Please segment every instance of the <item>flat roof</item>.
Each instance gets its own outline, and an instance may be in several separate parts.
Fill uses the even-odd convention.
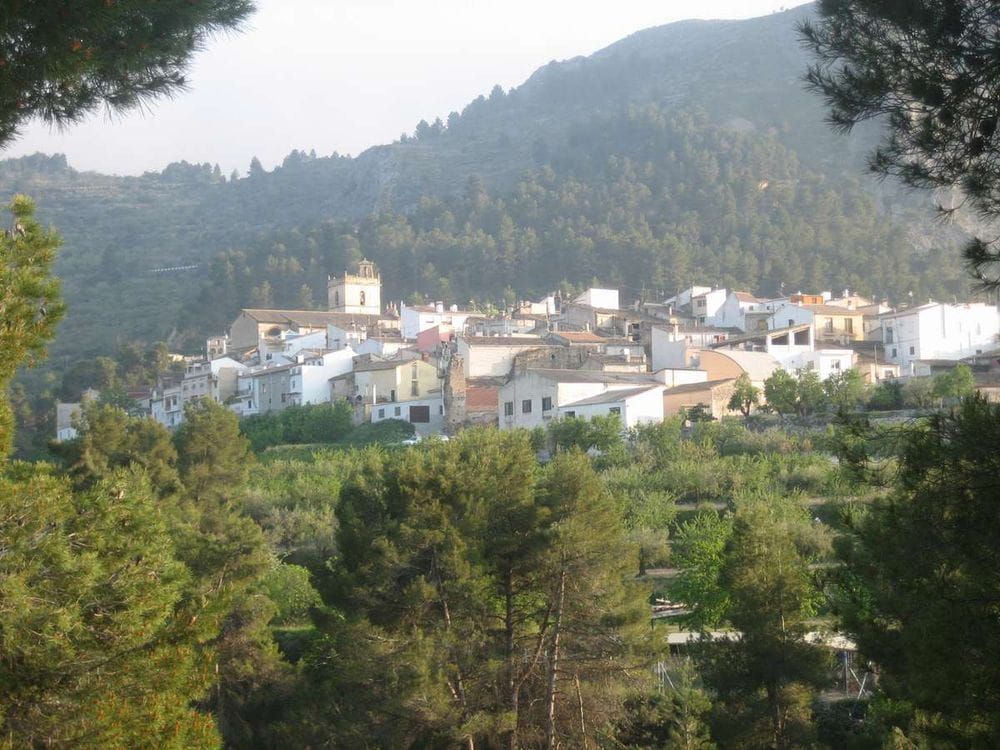
[[[620,402],[655,389],[662,389],[665,387],[660,384],[649,384],[651,385],[636,388],[626,389],[611,390],[601,394],[563,405],[561,407],[596,405]]]
[[[720,385],[728,383],[735,382],[736,378],[727,378],[680,385],[667,388],[664,393],[665,396],[695,392],[713,388]]]
[[[651,373],[636,373],[612,372],[601,370],[576,370],[539,368],[525,370],[524,374],[534,374],[544,378],[560,382],[593,383],[619,383],[654,382]]]

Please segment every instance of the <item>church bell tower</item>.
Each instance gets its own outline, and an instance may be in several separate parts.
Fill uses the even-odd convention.
[[[381,282],[378,270],[371,261],[364,259],[358,262],[355,273],[346,272],[342,277],[328,277],[328,306],[330,311],[356,314],[381,315]]]

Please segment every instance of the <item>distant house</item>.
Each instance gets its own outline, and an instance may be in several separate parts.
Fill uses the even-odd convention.
[[[368,420],[375,423],[391,419],[406,421],[412,424],[417,434],[423,437],[442,433],[444,424],[444,410],[442,393],[426,397],[391,403],[378,403],[365,406],[365,414]]]
[[[843,344],[849,341],[863,340],[865,336],[865,315],[863,311],[829,304],[803,305],[802,307],[813,314],[816,339],[821,343],[836,343]]]
[[[452,330],[458,333],[464,332],[467,324],[471,319],[477,319],[482,316],[477,311],[460,309],[455,305],[446,308],[442,302],[437,302],[432,305],[417,305],[411,306],[403,303],[400,309],[400,328],[403,338],[410,340],[415,340],[420,332],[441,325],[450,326]]]
[[[369,336],[351,348],[359,355],[374,355],[378,358],[383,359],[402,358],[401,353],[410,346],[409,342],[404,341],[398,333],[394,334],[389,333],[376,336]]]
[[[78,435],[76,421],[82,416],[84,404],[96,400],[100,395],[95,389],[88,389],[82,393],[80,402],[56,403],[56,441],[61,442],[75,439]]]
[[[314,352],[301,356],[301,361],[277,366],[252,368],[238,374],[238,393],[231,408],[242,415],[260,414],[283,410],[291,406],[324,403],[330,402],[329,379],[350,371],[355,353],[350,348],[334,352]]]
[[[903,376],[914,374],[915,363],[921,360],[959,360],[996,349],[1000,332],[1000,315],[996,306],[979,303],[948,304],[944,303],[930,303],[921,306],[881,315],[882,339],[888,361],[899,365]]]
[[[727,407],[735,389],[735,378],[724,378],[715,380],[686,384],[666,389],[662,396],[664,417],[669,417],[694,408],[702,405],[710,415],[716,418],[735,413]]]
[[[711,321],[716,320],[716,316],[728,297],[728,291],[723,288],[706,291],[693,296],[690,305],[690,313],[696,322],[701,325],[706,325]]]
[[[551,419],[568,415],[562,410],[576,411],[568,405],[601,395],[613,390],[631,390],[656,386],[662,387],[651,373],[640,374],[585,370],[529,369],[514,374],[510,381],[501,387],[498,394],[498,421],[501,429],[518,428],[531,428],[543,426]],[[608,409],[615,405],[612,401]]]
[[[595,308],[604,308],[614,310],[618,310],[620,306],[618,289],[590,288],[572,300],[572,304]]]
[[[774,310],[774,301],[757,297],[747,292],[734,291],[729,293],[725,300],[714,316],[705,320],[709,324],[723,328],[736,328],[743,331],[752,331],[767,327],[766,319]]]
[[[686,367],[688,361],[687,350],[704,348],[725,342],[730,336],[730,330],[716,327],[691,324],[674,323],[669,325],[653,325],[651,332],[651,341],[652,367],[654,371],[665,368]]]
[[[615,415],[619,417],[624,428],[632,428],[638,425],[663,422],[664,413],[664,386],[657,384],[652,384],[623,389],[611,389],[599,394],[562,404],[558,408],[558,416],[566,418],[571,417],[589,419],[599,416]]]
[[[377,405],[440,398],[442,393],[441,380],[437,366],[419,359],[408,360],[374,361],[355,365],[352,371],[342,373],[330,379],[330,399],[347,398],[359,409],[357,421],[371,421],[371,408]],[[400,417],[393,411],[387,418]]]
[[[230,326],[228,347],[231,352],[258,348],[263,360],[266,352],[280,352],[294,355],[296,349],[286,346],[287,341],[299,339],[297,349],[321,347],[326,347],[327,328],[332,325],[343,330],[356,330],[360,328],[370,328],[391,327],[395,322],[376,315],[321,311],[308,311],[265,309],[243,309]]]
[[[524,352],[546,346],[546,341],[536,336],[522,336],[512,337],[490,336],[486,337],[474,336],[458,336],[456,342],[456,353],[462,360],[466,378],[495,377],[505,377],[510,373],[516,356]],[[550,344],[549,348],[556,348]]]
[[[455,336],[455,331],[451,325],[442,323],[418,333],[416,339],[416,349],[423,354],[433,354],[437,352],[442,344],[448,344]]]

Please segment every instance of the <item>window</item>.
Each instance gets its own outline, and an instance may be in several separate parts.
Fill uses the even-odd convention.
[[[542,411],[548,411],[552,409],[552,401],[551,397],[542,397]]]
[[[366,295],[364,290],[362,290],[359,294],[360,305],[365,307],[366,301]]]
[[[395,402],[396,400],[396,392],[394,389],[390,390],[390,401]]]
[[[847,333],[854,333],[853,324],[853,318],[846,318],[844,322],[844,328]]]
[[[893,343],[894,339],[894,332],[892,328],[888,328],[886,331],[886,343]]]
[[[514,404],[511,400],[504,403],[504,415],[509,417],[514,415]]]
[[[443,405],[439,405],[439,415],[443,415]]]
[[[567,411],[563,413],[566,418],[575,418],[576,416],[575,411]]]
[[[286,393],[282,393],[281,396],[281,403],[286,403],[286,399],[287,395]]]
[[[411,380],[411,396],[419,396],[419,384],[417,380]]]
[[[911,356],[915,354],[915,348],[914,346],[910,346],[909,349],[909,353]]]
[[[621,414],[621,408],[619,407],[613,407],[609,408],[609,413],[612,414],[620,416]]]
[[[833,332],[834,328],[834,323],[833,318],[827,318],[825,322],[825,326],[824,327],[826,332]]]
[[[429,423],[430,419],[430,408],[426,405],[415,405],[409,407],[409,421],[412,423]]]
[[[378,417],[381,419],[385,417],[385,409],[383,408],[379,408],[378,411]]]
[[[334,306],[336,307],[340,305],[339,291],[335,291],[334,294]]]
[[[522,413],[527,414],[532,412],[532,399],[523,399],[522,402]]]
[[[788,319],[788,324],[787,322],[788,327],[790,327],[794,326],[794,320],[792,319]]]
[[[891,355],[894,359],[895,358],[898,356],[897,349],[893,347]]]
[[[394,416],[398,417],[399,416],[401,415],[401,407],[397,406],[395,407],[394,408]]]

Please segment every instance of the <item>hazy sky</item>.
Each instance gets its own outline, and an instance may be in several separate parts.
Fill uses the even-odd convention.
[[[211,162],[244,173],[255,154],[268,169],[296,147],[326,155],[336,151],[353,154],[411,131],[420,119],[444,118],[499,82],[504,88],[516,86],[547,61],[586,55],[640,29],[686,18],[742,18],[768,14],[786,5],[774,0],[455,0],[258,0],[258,10],[245,33],[217,39],[197,58],[189,73],[190,90],[176,99],[154,104],[149,112],[113,119],[101,114],[62,133],[35,122],[0,158],[42,151],[66,153],[73,167],[126,174],[161,168],[171,161]]]

